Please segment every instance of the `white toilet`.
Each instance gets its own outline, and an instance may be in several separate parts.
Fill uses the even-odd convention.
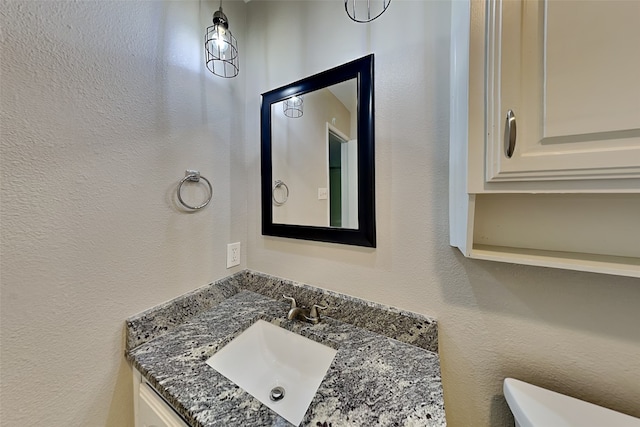
[[[514,416],[516,427],[640,427],[640,419],[548,390],[511,378],[505,378],[503,390],[506,400]]]

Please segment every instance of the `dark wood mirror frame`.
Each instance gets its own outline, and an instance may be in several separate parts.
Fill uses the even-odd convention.
[[[374,54],[364,57],[262,94],[261,117],[261,176],[262,214],[262,234],[265,235],[370,247],[376,247],[375,214],[374,133]],[[354,229],[282,224],[273,224],[272,195],[272,156],[271,105],[297,95],[301,95],[328,87],[355,78],[357,79],[357,109],[358,219],[358,228]]]

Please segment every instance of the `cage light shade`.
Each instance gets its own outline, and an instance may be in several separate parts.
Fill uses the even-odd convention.
[[[205,46],[205,61],[207,69],[215,75],[226,78],[231,78],[237,76],[239,72],[238,50],[237,41],[229,29],[228,21],[221,8],[213,14],[213,25],[208,27],[206,30],[204,48]]]
[[[294,96],[284,100],[283,105],[283,109],[285,116],[292,118],[297,118],[302,117],[303,113],[303,96]]]
[[[359,23],[367,23],[376,19],[386,11],[392,0],[344,0],[345,6],[345,10],[350,19]]]

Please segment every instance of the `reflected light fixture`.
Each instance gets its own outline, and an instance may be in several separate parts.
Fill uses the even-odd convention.
[[[391,3],[391,0],[344,0],[345,6],[345,10],[350,19],[359,23],[367,23],[373,21],[384,13]]]
[[[283,101],[283,109],[285,116],[292,118],[297,118],[302,117],[303,113],[303,96],[294,96]]]
[[[237,76],[239,72],[238,50],[237,41],[229,29],[229,23],[227,18],[222,9],[222,0],[220,0],[220,5],[218,10],[213,13],[213,25],[206,28],[205,41],[205,59],[207,69],[215,75],[226,78],[231,78]]]

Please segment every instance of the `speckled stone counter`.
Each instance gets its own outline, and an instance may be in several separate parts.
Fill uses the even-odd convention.
[[[127,358],[191,426],[291,426],[288,422],[206,364],[208,358],[258,319],[263,319],[339,350],[301,424],[307,426],[440,426],[446,425],[444,412],[438,353],[329,317],[324,317],[322,322],[316,325],[285,319],[289,304],[248,290],[247,278],[255,277],[256,273],[242,272],[205,289],[201,289],[127,320]],[[399,333],[410,337],[410,330],[426,323],[435,332],[435,321],[415,315],[408,323],[409,330]],[[276,280],[257,273],[259,280]],[[181,305],[187,310],[186,315],[175,308]],[[391,317],[405,314],[391,310]],[[420,343],[437,342],[426,338]],[[210,296],[200,299],[204,291]]]

